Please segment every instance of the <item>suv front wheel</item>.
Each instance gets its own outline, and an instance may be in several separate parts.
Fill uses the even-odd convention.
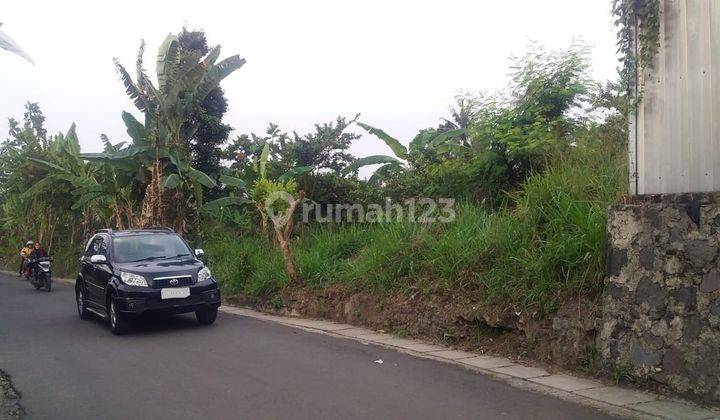
[[[128,322],[122,315],[119,310],[115,301],[114,296],[111,295],[108,299],[108,317],[110,325],[111,332],[116,335],[121,335],[128,331]]]
[[[200,309],[195,312],[198,323],[202,325],[210,325],[214,323],[217,317],[218,309],[216,308],[209,308],[205,309]]]
[[[81,284],[76,289],[76,298],[77,308],[80,319],[84,320],[89,319],[91,315],[87,308],[83,291]]]

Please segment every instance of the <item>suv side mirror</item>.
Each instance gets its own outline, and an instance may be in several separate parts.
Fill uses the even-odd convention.
[[[105,256],[100,254],[95,254],[97,255],[92,255],[90,258],[90,262],[96,264],[104,264],[108,261],[107,260]]]
[[[195,249],[195,256],[199,258],[204,257],[205,254],[203,249]]]

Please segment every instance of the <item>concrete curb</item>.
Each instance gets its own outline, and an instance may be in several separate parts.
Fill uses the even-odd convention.
[[[509,359],[455,350],[438,345],[377,332],[347,324],[334,323],[329,321],[272,315],[249,308],[224,305],[219,308],[223,312],[277,323],[306,331],[325,334],[389,348],[418,357],[428,358],[456,365],[503,380],[515,386],[540,392],[603,410],[611,414],[633,418],[651,418],[699,420],[720,419],[720,410],[705,408],[689,402],[665,398],[659,395],[613,386],[608,386],[599,381],[563,374],[552,374],[541,368],[515,363]]]

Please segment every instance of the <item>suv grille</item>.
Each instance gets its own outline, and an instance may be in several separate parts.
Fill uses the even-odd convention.
[[[192,276],[186,276],[169,277],[155,278],[153,281],[153,288],[181,287],[186,286],[192,285],[194,282]],[[177,279],[177,284],[172,284],[176,282],[172,281]]]

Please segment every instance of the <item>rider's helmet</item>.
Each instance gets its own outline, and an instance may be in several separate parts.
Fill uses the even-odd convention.
[[[26,241],[28,242],[24,245],[29,246],[33,246],[34,244],[34,242],[32,241]]]

